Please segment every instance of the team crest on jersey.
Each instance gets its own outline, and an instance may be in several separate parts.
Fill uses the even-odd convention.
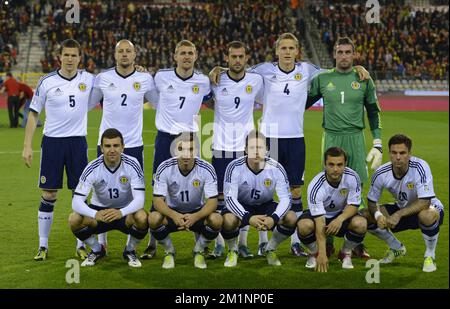
[[[192,90],[194,94],[198,94],[199,92],[199,86],[198,85],[194,85],[192,88]]]
[[[45,184],[46,182],[46,177],[45,176],[41,176],[40,180],[42,184]]]
[[[253,93],[252,92],[252,87],[253,86],[250,85],[246,86],[246,92],[249,94]]]
[[[264,180],[264,186],[268,188],[270,187],[272,183],[271,179],[267,178]]]
[[[83,92],[87,90],[86,89],[87,87],[85,83],[79,83],[78,86],[79,90]]]
[[[121,176],[120,179],[119,178],[121,184],[126,184],[130,181],[129,180],[126,176]]]
[[[136,82],[133,84],[133,88],[137,91],[139,91],[141,87],[141,84],[138,82]]]
[[[352,89],[356,90],[360,89],[361,86],[360,83],[359,83],[355,81],[354,80],[351,84]]]
[[[331,82],[329,82],[326,87],[327,92],[328,91],[332,91],[336,89],[336,86]]]
[[[295,74],[294,78],[296,81],[300,81],[302,78],[302,74],[298,73],[296,74]]]
[[[341,196],[346,196],[348,193],[348,189],[341,189],[339,192]]]
[[[413,182],[409,182],[408,184],[407,182],[407,187],[410,191],[411,190],[414,188],[414,183]]]
[[[192,181],[194,182],[192,183],[195,188],[198,188],[200,185],[200,180],[196,179]]]

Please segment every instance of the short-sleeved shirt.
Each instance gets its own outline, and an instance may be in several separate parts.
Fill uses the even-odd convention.
[[[327,218],[332,218],[340,214],[348,205],[358,207],[361,203],[361,189],[360,180],[358,174],[350,168],[346,167],[338,186],[336,187],[330,184],[327,180],[325,170],[315,176],[308,186],[307,194],[308,208],[312,216],[319,216],[323,215]]]
[[[178,158],[175,157],[162,162],[159,166],[154,176],[154,181],[153,196],[164,196],[168,206],[178,212],[183,213],[188,213],[198,211],[205,203],[206,199],[218,197],[217,184],[217,176],[211,164],[199,158],[195,158],[194,167],[187,175],[182,174],[179,168],[178,162]]]
[[[78,70],[77,74],[69,80],[62,76],[56,71],[48,74],[41,78],[38,84],[36,91],[30,104],[30,110],[40,113],[45,107],[46,117],[43,133],[49,137],[62,137],[87,136],[87,117],[89,98],[94,82],[94,75],[83,70]]]

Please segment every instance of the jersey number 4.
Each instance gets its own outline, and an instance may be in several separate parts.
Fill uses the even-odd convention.
[[[288,96],[290,94],[290,90],[288,89],[288,85],[290,84],[286,84],[284,89],[283,93],[286,93]]]

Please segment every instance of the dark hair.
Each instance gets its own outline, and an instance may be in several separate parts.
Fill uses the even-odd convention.
[[[106,137],[106,139],[111,139],[119,137],[121,141],[122,145],[124,145],[124,142],[123,137],[120,131],[114,128],[109,128],[104,131],[101,137],[101,145],[103,145],[103,141]]]
[[[344,159],[346,163],[347,161],[347,155],[343,148],[337,147],[331,147],[327,149],[324,154],[324,163],[326,163],[328,157],[337,157],[344,156]]]
[[[339,37],[336,41],[334,45],[333,52],[335,53],[338,46],[341,45],[351,45],[352,47],[352,51],[355,52],[355,46],[352,40],[348,37]]]
[[[11,72],[7,72],[6,75],[8,77],[13,77],[12,73]]]
[[[173,144],[178,145],[179,142],[194,142],[195,147],[198,148],[199,148],[199,142],[197,134],[194,132],[182,132],[178,134],[174,140],[176,142]]]
[[[400,134],[396,134],[390,138],[388,144],[390,150],[391,145],[405,144],[408,149],[408,151],[411,151],[412,145],[412,140],[408,137],[406,135]]]
[[[235,49],[244,48],[246,56],[248,53],[249,55],[249,49],[246,44],[240,41],[233,41],[229,43],[228,42],[226,49],[226,55],[229,55],[229,51],[231,48]]]
[[[79,55],[81,55],[81,47],[79,43],[76,40],[72,39],[65,39],[61,44],[60,50],[60,54],[62,55],[63,49],[66,48],[77,48],[79,52]]]
[[[246,138],[245,147],[249,146],[248,145],[249,140],[253,138],[257,138],[262,139],[266,144],[266,138],[264,134],[259,131],[255,129],[253,129],[253,130],[249,132]]]

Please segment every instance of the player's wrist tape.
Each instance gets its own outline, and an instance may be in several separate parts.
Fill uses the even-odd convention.
[[[274,221],[274,225],[277,225],[280,219],[278,215],[274,213],[271,215],[271,217]]]
[[[380,151],[382,154],[382,140],[380,139],[374,139],[373,142],[373,147]]]
[[[382,211],[377,210],[374,214],[375,221],[376,219],[377,221],[379,217],[384,215],[380,212]]]

